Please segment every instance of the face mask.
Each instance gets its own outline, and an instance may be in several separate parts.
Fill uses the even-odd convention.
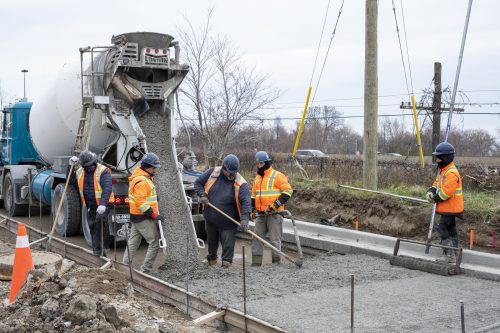
[[[96,168],[96,166],[95,165],[92,165],[84,167],[85,172],[90,173],[94,172]]]

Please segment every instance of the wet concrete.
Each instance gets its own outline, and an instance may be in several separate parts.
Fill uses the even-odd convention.
[[[137,120],[146,136],[149,151],[155,153],[159,156],[161,163],[161,167],[154,178],[154,182],[157,188],[159,199],[159,207],[160,215],[165,218],[166,224],[164,233],[167,240],[168,264],[183,267],[186,262],[187,257],[191,263],[197,262],[197,257],[198,253],[195,233],[192,225],[192,221],[189,208],[187,204],[177,162],[175,143],[174,138],[171,137],[171,113],[164,114],[156,110],[150,110],[142,117]]]

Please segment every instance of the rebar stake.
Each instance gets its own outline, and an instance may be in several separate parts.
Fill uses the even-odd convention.
[[[247,310],[246,291],[246,260],[245,251],[245,247],[243,244],[242,248],[243,266],[243,288],[244,308],[244,312],[245,322],[244,320],[245,326],[245,333],[248,332],[247,323]]]
[[[352,273],[351,278],[351,327],[351,333],[354,329],[354,276]]]

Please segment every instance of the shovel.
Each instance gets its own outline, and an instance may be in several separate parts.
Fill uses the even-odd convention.
[[[253,232],[249,230],[244,231],[251,235],[262,243],[270,248],[274,251],[279,254],[284,258],[296,265],[296,266],[300,268],[303,264],[302,259],[295,260],[290,257],[259,236]],[[240,226],[240,223],[231,217],[215,206],[209,202],[207,202],[207,205],[211,207],[218,212],[227,218],[232,222],[239,226]]]

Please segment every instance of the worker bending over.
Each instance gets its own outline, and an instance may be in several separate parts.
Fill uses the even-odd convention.
[[[229,154],[223,160],[222,167],[211,168],[204,172],[195,182],[195,188],[200,198],[200,202],[204,205],[203,215],[206,221],[205,225],[207,234],[208,250],[207,261],[209,265],[215,265],[217,262],[217,254],[219,243],[220,242],[222,246],[222,267],[228,268],[232,265],[234,253],[236,231],[237,225],[221,214],[206,204],[209,202],[234,219],[240,221],[241,228],[245,230],[248,228],[248,222],[251,211],[251,198],[249,186],[246,181],[239,172],[240,168],[240,164],[238,159],[235,155]]]

